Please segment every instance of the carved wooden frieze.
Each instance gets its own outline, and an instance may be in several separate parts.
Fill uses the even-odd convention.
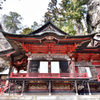
[[[53,84],[52,87],[52,89],[63,89],[70,90],[71,89],[70,84]]]
[[[79,62],[75,62],[75,66],[80,66],[85,67],[88,66],[86,67],[93,66],[91,62],[81,61],[77,61]]]
[[[41,41],[43,44],[46,43],[55,43],[55,44],[59,41],[56,37],[52,36],[47,36],[43,38],[42,37]]]
[[[40,81],[29,81],[29,83],[47,83],[47,81],[42,81],[38,80]]]
[[[47,89],[47,85],[45,84],[29,84],[29,88],[30,90],[33,89]]]
[[[8,77],[4,75],[0,77],[2,78],[0,79],[6,79]]]
[[[29,58],[27,59],[30,60],[58,60],[56,59],[61,60],[61,59],[64,60],[71,60],[69,56],[66,54],[67,55],[61,54],[31,54]]]
[[[45,42],[44,44],[38,45],[34,44],[30,44],[22,43],[22,48],[23,48],[25,52],[31,52],[33,54],[39,53],[48,54],[50,52],[52,54],[57,54],[55,53],[64,54],[68,54],[70,52],[71,53],[75,51],[76,47],[76,42],[75,44],[67,45],[63,44],[65,45],[60,45],[52,42]],[[48,41],[50,41],[54,38],[50,37],[47,37],[48,39]]]

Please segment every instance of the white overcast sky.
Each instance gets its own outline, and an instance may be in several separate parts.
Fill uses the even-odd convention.
[[[47,10],[48,4],[51,0],[5,0],[7,1],[3,3],[3,8],[4,9],[0,10],[0,15],[7,14],[9,14],[10,11],[16,12],[22,16],[23,18],[23,22],[22,20],[23,27],[25,25],[29,27],[33,24],[34,21],[38,22],[39,24],[43,18],[44,14]],[[58,0],[59,3],[61,0]]]

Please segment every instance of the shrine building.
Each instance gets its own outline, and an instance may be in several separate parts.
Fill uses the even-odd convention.
[[[11,34],[3,31],[1,31],[4,36],[13,48],[0,52],[0,57],[7,61],[9,61],[9,65],[10,65],[8,77],[4,78],[9,82],[5,86],[4,90],[1,90],[5,93],[6,91],[8,94],[13,93],[19,93],[23,95],[25,93],[47,93],[50,95],[53,93],[70,93],[78,95],[85,94],[91,95],[92,94],[96,93],[100,93],[100,35],[96,33],[88,35],[75,36],[71,36],[70,34],[64,32],[58,28],[50,21],[47,22],[47,23],[40,28],[33,32],[26,35]]]

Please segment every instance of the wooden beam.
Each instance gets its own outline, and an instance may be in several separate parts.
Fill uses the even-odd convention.
[[[71,61],[72,65],[72,68],[74,77],[76,77],[75,65],[73,60]]]
[[[51,95],[51,81],[49,81],[49,95]]]
[[[27,77],[30,77],[28,75],[30,67],[30,59],[28,59],[27,70]]]
[[[23,95],[24,89],[24,85],[25,81],[23,79],[22,91],[21,95]]]
[[[96,61],[91,63],[93,64],[91,65],[99,65],[100,67],[100,61]]]
[[[87,84],[89,95],[91,95],[89,84],[89,82],[87,82]]]
[[[9,80],[10,84],[8,92],[8,95],[10,95],[10,94],[11,82]]]
[[[77,83],[77,81],[75,81],[75,83],[76,95],[78,95]]]

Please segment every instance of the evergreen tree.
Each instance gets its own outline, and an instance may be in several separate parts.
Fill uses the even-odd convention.
[[[5,0],[0,0],[0,9],[4,8],[2,6],[2,5],[4,1],[7,1]]]
[[[23,32],[19,32],[23,35],[26,35],[34,31],[30,28],[28,27],[26,28],[25,28],[21,31]]]
[[[34,21],[32,26],[31,24],[31,28],[28,27],[23,29],[22,32],[19,32],[23,35],[26,35],[36,30],[40,27],[42,26],[39,24],[35,21]]]
[[[33,25],[31,25],[31,29],[34,31],[38,29],[38,28],[42,26],[39,24],[35,21],[34,20]]]
[[[49,11],[45,13],[45,18],[44,16],[45,19],[45,23],[47,20],[51,20],[51,19],[55,20],[56,19],[57,21],[58,16],[57,15],[58,11],[57,4],[57,0],[51,0],[51,2],[49,2],[47,10]]]
[[[49,17],[50,16],[51,17],[52,15],[53,19],[51,19],[55,21],[55,23],[59,28],[62,29],[63,31],[67,32],[73,35],[76,33],[78,35],[81,33],[82,34],[84,30],[83,29],[84,29],[83,23],[81,22],[82,19],[84,19],[83,21],[85,20],[84,15],[87,14],[86,7],[82,5],[85,4],[88,2],[88,0],[85,0],[83,1],[83,0],[81,0],[79,1],[79,0],[63,0],[61,1],[60,6],[58,9],[57,4],[56,5],[57,1],[56,0],[54,0],[49,3],[48,7],[49,9],[48,9],[48,12],[45,13],[45,15],[47,15]],[[56,3],[53,2],[53,1],[56,1]],[[51,6],[51,4],[53,5]],[[51,9],[50,8],[51,8]],[[85,27],[86,28],[86,27]]]
[[[21,26],[21,22],[22,18],[21,15],[17,14],[19,13],[14,12],[10,12],[9,15],[4,14],[2,18],[3,18],[3,23],[5,27],[8,31],[12,33],[16,33],[16,31],[21,29],[22,27]]]

